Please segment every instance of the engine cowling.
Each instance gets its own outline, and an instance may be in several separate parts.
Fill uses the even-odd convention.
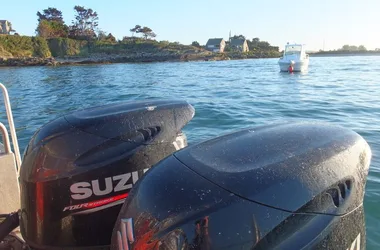
[[[363,204],[365,185],[371,158],[371,150],[366,141],[358,134],[348,129],[324,123],[285,123],[243,130],[209,140],[202,143],[184,148],[155,165],[139,182],[132,190],[121,210],[112,235],[112,249],[118,250],[135,249],[322,249],[365,249],[365,230]]]
[[[21,217],[20,226],[23,237],[29,245],[37,249],[53,249],[57,248],[78,249],[89,247],[93,249],[109,245],[113,227],[120,209],[130,190],[137,181],[150,167],[167,156],[187,145],[186,135],[181,130],[194,117],[194,109],[188,102],[173,100],[154,100],[113,104],[86,109],[67,114],[48,123],[36,132],[29,143],[24,156],[20,174],[21,192]]]

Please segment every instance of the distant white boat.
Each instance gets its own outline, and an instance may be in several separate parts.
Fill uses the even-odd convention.
[[[290,44],[288,43],[285,47],[284,53],[282,57],[281,57],[278,62],[281,71],[289,72],[302,72],[307,70],[308,69],[309,61],[309,56],[310,55],[306,54],[305,45],[301,44]]]

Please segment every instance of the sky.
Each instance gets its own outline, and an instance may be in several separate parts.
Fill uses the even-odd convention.
[[[308,50],[316,50],[323,49],[327,50],[341,48],[344,44],[355,45],[363,45],[370,49],[380,48],[380,35],[379,31],[380,19],[380,0],[252,0],[194,0],[190,1],[170,0],[142,0],[138,1],[126,0],[67,0],[63,1],[45,0],[21,0],[17,1],[2,1],[0,11],[0,20],[9,20],[20,35],[35,35],[35,29],[37,25],[37,12],[50,7],[54,7],[62,11],[66,23],[70,25],[74,17],[74,6],[79,5],[92,9],[98,13],[99,19],[99,28],[114,35],[118,40],[125,36],[131,36],[130,29],[137,24],[150,27],[157,35],[156,40],[177,41],[184,44],[189,44],[193,41],[197,41],[203,46],[209,38],[221,38],[228,39],[230,30],[232,35],[243,34],[248,40],[257,37],[264,41],[268,41],[272,45],[282,48],[288,42],[294,42],[306,44]]]

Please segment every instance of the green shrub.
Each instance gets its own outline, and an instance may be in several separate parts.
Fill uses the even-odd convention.
[[[50,57],[51,55],[48,45],[45,39],[38,37],[21,36],[9,35],[0,35],[0,46],[2,47],[3,53],[5,53],[9,56],[10,53],[14,57],[29,57],[33,56],[42,57]]]
[[[41,20],[38,25],[38,26],[36,30],[39,37],[42,37],[47,39],[50,38],[63,37],[67,37],[69,29],[68,26],[58,21],[53,21],[55,20],[50,21],[46,20]]]
[[[48,43],[47,43],[46,39],[39,37],[32,37],[34,52],[33,51],[33,56],[47,58],[47,57],[51,57],[51,53],[49,49]]]
[[[80,55],[87,55],[88,53],[88,42],[84,40],[76,40],[68,38],[51,38],[53,39],[48,39],[48,44],[52,55],[55,57],[73,56]]]
[[[160,52],[172,54],[191,54],[202,49],[193,46],[183,45],[176,42],[172,43],[167,41],[146,40],[141,38],[126,38],[119,42],[115,42],[113,39],[93,40],[89,42],[84,40],[76,40],[68,38],[52,38],[46,39],[42,37],[14,36],[15,35],[0,35],[0,57],[42,57],[44,58],[52,56],[56,57],[75,56],[86,56],[90,54],[110,54],[121,55],[133,53],[155,53]]]

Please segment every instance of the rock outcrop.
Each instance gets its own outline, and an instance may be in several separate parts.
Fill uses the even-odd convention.
[[[30,57],[8,58],[0,58],[0,66],[6,67],[13,66],[50,66],[67,65],[90,64],[126,63],[136,63],[159,62],[165,62],[169,61],[173,62],[178,61],[207,61],[224,60],[228,59],[225,55],[221,54],[206,53],[202,52],[198,53],[187,53],[183,54],[175,52],[167,52],[149,53],[140,52],[131,54],[119,55],[95,54],[87,57],[77,56],[59,58],[54,58],[52,57],[48,58]]]
[[[6,67],[15,66],[52,66],[57,65],[57,63],[55,59],[51,57],[50,58],[30,57],[17,57],[13,58],[0,58],[0,66]]]
[[[26,57],[0,58],[0,67],[18,66],[48,66],[69,65],[92,64],[128,63],[166,62],[171,61],[169,62],[206,61],[215,61],[236,59],[259,58],[261,56],[253,57],[247,57],[247,55],[243,54],[214,53],[202,51],[192,51],[188,53],[183,53],[175,51],[160,51],[156,52],[140,52],[121,54],[114,54],[98,53],[87,56],[70,56],[53,58],[53,57],[46,58],[34,57]]]

